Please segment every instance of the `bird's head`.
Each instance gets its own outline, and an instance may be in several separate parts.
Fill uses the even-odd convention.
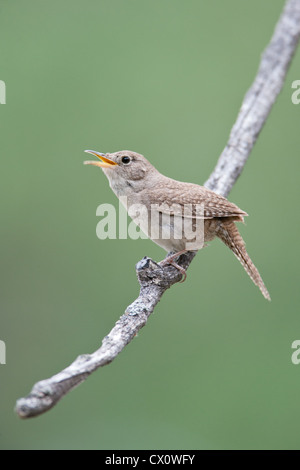
[[[148,161],[144,156],[132,151],[120,151],[113,153],[106,153],[106,154],[91,150],[86,150],[86,152],[96,156],[100,160],[85,161],[84,163],[102,168],[103,171],[109,180],[111,187],[118,190],[118,193],[127,193],[129,187],[136,191],[139,191],[148,185],[149,177],[152,173],[157,171]]]

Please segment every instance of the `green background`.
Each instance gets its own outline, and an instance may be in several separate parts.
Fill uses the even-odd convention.
[[[1,105],[1,300],[0,339],[6,341],[7,365],[0,365],[0,445],[2,449],[180,449],[299,448],[299,401],[300,367],[291,363],[292,342],[300,338],[299,315],[299,186],[300,106],[291,104],[292,82],[300,78],[300,50],[296,54],[284,86],[246,166],[228,198],[250,214],[245,225],[240,227],[250,255],[259,269],[271,295],[271,304],[264,299],[230,251],[218,239],[198,254],[189,271],[187,281],[168,290],[142,331],[109,366],[99,370],[46,414],[30,420],[20,420],[13,411],[16,399],[29,393],[33,384],[62,370],[80,354],[94,352],[127,306],[139,294],[134,265],[146,254],[159,261],[166,253],[148,240],[99,240],[96,236],[96,208],[100,203],[117,203],[100,169],[82,166],[86,147],[107,153],[127,148],[144,154],[161,172],[175,179],[203,184],[212,170],[227,140],[244,95],[257,72],[259,59],[270,38],[284,3],[280,0],[225,1],[133,0],[51,0],[0,0],[0,79],[6,81],[7,105]]]

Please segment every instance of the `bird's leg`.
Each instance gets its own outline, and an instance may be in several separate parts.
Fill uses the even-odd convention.
[[[172,254],[168,256],[163,260],[159,263],[162,266],[169,264],[173,266],[179,270],[182,275],[182,280],[179,282],[181,283],[185,281],[187,276],[186,271],[186,270],[175,262],[175,259],[179,257],[180,255],[184,254],[189,250],[182,250],[180,251]]]

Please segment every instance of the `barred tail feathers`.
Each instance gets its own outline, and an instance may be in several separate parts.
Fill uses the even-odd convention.
[[[243,266],[245,270],[254,283],[254,284],[258,286],[263,295],[267,300],[271,300],[269,293],[257,269],[250,258],[246,250],[244,241],[239,232],[234,222],[232,221],[223,221],[219,225],[217,229],[217,235],[222,241],[225,245],[229,247],[240,262]]]

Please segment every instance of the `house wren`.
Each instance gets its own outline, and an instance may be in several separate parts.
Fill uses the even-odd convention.
[[[108,179],[110,187],[123,204],[131,217],[144,233],[156,243],[167,251],[172,253],[160,264],[171,264],[177,267],[185,277],[185,271],[175,261],[178,256],[188,251],[195,251],[203,247],[205,242],[211,241],[216,237],[220,238],[232,251],[241,263],[252,280],[259,288],[266,299],[270,300],[270,296],[258,271],[252,262],[246,250],[244,242],[236,226],[236,222],[243,221],[247,214],[225,198],[206,188],[195,184],[176,181],[161,174],[143,155],[130,151],[122,151],[105,154],[90,150],[85,151],[98,157],[100,161],[87,161],[83,163],[101,167]]]

